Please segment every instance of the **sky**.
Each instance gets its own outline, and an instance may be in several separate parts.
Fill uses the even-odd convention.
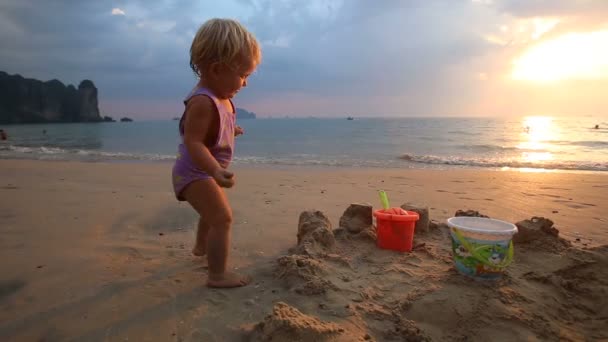
[[[207,18],[218,17],[238,19],[256,36],[262,46],[263,62],[251,77],[248,86],[235,99],[237,106],[257,113],[259,117],[442,116],[608,115],[608,1],[604,0],[192,0],[124,0],[120,1],[40,0],[0,0],[0,70],[42,80],[58,79],[64,83],[77,85],[82,79],[91,79],[97,87],[101,114],[117,117],[126,115],[139,119],[166,119],[181,115],[183,108],[182,99],[198,81],[189,67],[189,49],[196,30]]]

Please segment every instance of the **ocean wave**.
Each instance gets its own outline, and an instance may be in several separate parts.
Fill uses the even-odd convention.
[[[367,158],[349,155],[331,156],[323,156],[311,153],[286,156],[236,156],[234,164],[266,165],[351,167],[363,167],[418,168],[469,167],[492,168],[527,168],[561,170],[569,170],[608,171],[608,162],[551,161],[535,162],[529,162],[512,159],[473,158],[469,157],[404,154],[398,158],[387,156],[376,158]],[[114,152],[79,149],[65,149],[54,147],[29,147],[0,144],[0,159],[72,160],[81,161],[175,161],[175,155],[148,153]]]
[[[374,160],[335,159],[302,158],[282,158],[268,157],[247,156],[243,157],[237,157],[233,160],[235,164],[266,165],[300,166],[321,166],[344,167],[379,167],[387,164],[386,161]]]
[[[0,145],[0,158],[13,159],[11,158],[22,159],[59,160],[101,161],[110,161],[114,160],[125,161],[133,160],[138,161],[157,161],[174,160],[176,155],[169,155],[146,153],[111,152],[95,150],[73,149],[67,149],[56,147],[48,147],[44,146],[34,147],[7,145]]]
[[[573,145],[575,145],[589,147],[608,147],[608,141],[574,141],[570,143]]]
[[[479,167],[490,168],[535,168],[555,170],[570,170],[593,171],[608,171],[608,162],[591,162],[569,161],[558,161],[532,162],[512,160],[476,159],[463,157],[424,155],[419,155],[403,154],[398,159],[409,162],[414,163],[435,165]]]
[[[478,132],[463,131],[461,130],[455,130],[453,131],[449,131],[446,133],[451,134],[461,135],[474,136],[478,136],[482,134]]]
[[[517,147],[513,146],[504,146],[489,144],[475,144],[471,145],[460,145],[456,146],[457,148],[469,150],[484,151],[521,151],[521,149]]]
[[[554,140],[552,141],[547,141],[547,143],[564,146],[574,146],[595,147],[608,147],[608,141],[591,140],[571,141]]]

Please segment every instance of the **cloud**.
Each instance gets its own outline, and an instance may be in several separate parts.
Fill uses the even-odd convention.
[[[239,104],[264,114],[317,115],[342,115],[345,111],[355,115],[436,115],[481,113],[491,108],[491,92],[508,92],[503,76],[510,73],[511,63],[522,51],[532,45],[573,30],[597,29],[608,19],[608,1],[556,0],[547,1],[483,0],[469,1],[389,0],[374,2],[363,0],[314,0],[303,2],[296,0],[228,0],[213,2],[182,0],[147,1],[143,0],[116,0],[109,14],[107,2],[59,0],[51,2],[4,0],[0,4],[0,70],[42,79],[56,78],[75,85],[85,78],[92,79],[99,89],[100,103],[113,114],[123,108],[140,109],[142,116],[171,117],[182,110],[181,99],[196,82],[188,64],[190,43],[197,29],[206,20],[212,17],[236,18],[246,25],[263,45],[263,63],[252,77],[248,88],[239,94]]]
[[[282,33],[278,35],[275,39],[262,41],[262,45],[272,47],[280,47],[285,48],[289,47],[293,37],[294,36]]]
[[[120,15],[124,16],[126,14],[122,9],[118,8],[113,8],[111,12],[112,15]]]
[[[534,1],[522,0],[503,0],[495,4],[495,8],[499,11],[513,16],[519,18],[561,18],[557,33],[572,31],[590,31],[595,30],[606,25],[608,16],[608,1],[600,0],[538,0]]]
[[[276,39],[278,32],[292,36],[290,49],[276,49],[270,46],[265,50],[265,58],[259,72],[260,79],[253,83],[258,87],[269,90],[283,83],[277,92],[321,94],[341,96],[347,94],[357,97],[379,94],[395,96],[401,96],[411,89],[429,87],[451,67],[483,53],[487,45],[474,31],[463,31],[457,20],[447,20],[443,13],[456,17],[471,16],[475,10],[467,6],[455,6],[439,3],[426,7],[423,2],[382,2],[378,4],[364,1],[341,2],[341,7],[335,7],[336,16],[315,17],[305,8],[291,7],[289,2],[282,8],[274,7],[273,15],[266,15],[265,7],[261,7],[248,21],[261,39]],[[471,19],[470,25],[477,20]]]
[[[516,16],[525,17],[550,16],[588,16],[599,12],[605,14],[608,12],[608,2],[601,0],[536,0],[532,1],[528,0],[502,0],[494,3],[498,9],[512,14]]]

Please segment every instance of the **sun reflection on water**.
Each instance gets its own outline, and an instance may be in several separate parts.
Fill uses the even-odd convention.
[[[544,162],[553,160],[553,154],[548,150],[550,146],[550,142],[556,138],[556,128],[553,122],[553,118],[545,116],[529,116],[524,118],[523,123],[523,131],[521,134],[522,141],[517,146],[518,149],[522,150],[521,159],[523,162],[534,163]]]

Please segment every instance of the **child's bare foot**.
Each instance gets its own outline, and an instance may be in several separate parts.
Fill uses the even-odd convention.
[[[195,246],[192,250],[192,254],[195,256],[202,256],[206,255],[206,251],[205,248],[199,247],[200,246]]]
[[[226,272],[221,275],[213,275],[209,274],[207,285],[208,287],[221,288],[229,288],[245,286],[251,282],[251,277],[231,272]]]

